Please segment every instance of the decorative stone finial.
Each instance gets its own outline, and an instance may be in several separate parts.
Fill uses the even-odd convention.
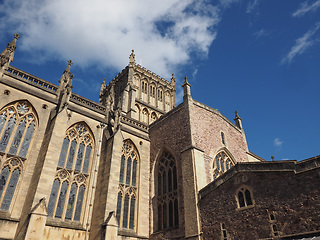
[[[191,98],[191,88],[190,90],[191,85],[189,84],[187,79],[188,79],[185,75],[184,80],[184,84],[182,86],[184,90],[184,97],[183,97],[184,99],[189,98]]]
[[[134,50],[132,50],[132,54],[131,52],[129,59],[129,63],[134,63],[135,61],[135,57]]]
[[[17,32],[15,35],[14,33],[14,38],[7,46],[1,54],[0,57],[0,67],[5,69],[7,68],[9,64],[13,61],[14,54],[16,47],[16,42],[18,38],[20,38],[19,34]],[[0,71],[1,75],[3,73],[3,69]]]
[[[271,157],[272,161],[275,161],[273,154]]]
[[[242,129],[242,124],[241,120],[242,120],[239,116],[237,111],[235,111],[235,116],[234,120],[237,126],[241,129]]]
[[[14,38],[17,39],[21,38],[20,37],[20,36],[17,32],[15,35],[14,33]]]
[[[172,73],[171,82],[172,86],[174,84],[175,86],[176,80],[174,76],[174,73]]]

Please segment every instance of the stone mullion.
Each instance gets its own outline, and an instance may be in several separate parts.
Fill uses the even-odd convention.
[[[67,162],[71,146],[71,144],[74,139],[75,138],[71,138],[69,135],[68,133],[64,139],[67,137],[69,140],[67,151],[64,161],[63,167],[61,168],[66,169]]]
[[[71,188],[71,181],[68,181],[68,179],[67,179],[68,187],[66,193],[65,201],[63,207],[63,209],[61,217],[62,220],[65,220],[66,210],[67,212],[67,207],[69,199]],[[72,174],[71,172],[72,176],[69,176],[69,180],[71,179],[73,179],[73,171]]]
[[[83,171],[83,167],[85,159],[87,148],[90,144],[91,142],[87,144],[86,145],[85,141],[83,141],[84,145],[84,150],[82,158],[82,160],[79,172],[82,173]],[[90,165],[91,161],[90,161],[89,164],[88,169],[88,173],[90,172],[89,169],[90,169]],[[80,147],[81,142],[80,140],[79,147]],[[76,161],[77,163],[77,159],[76,157]],[[91,157],[90,155],[90,159],[91,160]]]
[[[23,136],[22,134],[21,139],[15,155],[20,156],[18,155],[20,152],[20,150],[26,134],[27,132],[27,130],[31,124],[33,120],[32,121],[28,121],[26,114],[24,118],[26,118],[26,125],[24,129]],[[17,129],[18,127],[21,124],[18,124]],[[22,122],[21,120],[20,122]],[[23,121],[23,118],[22,119]]]

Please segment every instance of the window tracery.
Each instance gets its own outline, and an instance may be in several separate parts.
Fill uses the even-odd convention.
[[[116,217],[118,221],[120,228],[131,229],[133,230],[135,227],[136,218],[135,216],[137,207],[136,204],[136,200],[138,196],[138,189],[137,185],[138,171],[139,158],[137,150],[133,143],[129,140],[125,140],[123,143],[121,160],[120,165],[119,183],[119,187],[117,201],[117,206]]]
[[[36,118],[32,107],[25,101],[19,101],[12,104],[0,111],[0,151],[4,152],[8,152],[13,155],[17,155],[25,158],[29,148],[32,138],[34,132],[37,124]]]
[[[156,114],[157,113],[153,112],[151,114],[151,123],[157,120],[158,119]]]
[[[1,170],[0,177],[0,210],[8,211],[14,194],[16,188],[21,174],[22,172],[22,163],[19,159],[15,158],[13,158],[6,161]]]
[[[213,162],[213,180],[217,179],[220,176],[225,172],[229,170],[234,164],[230,157],[223,151],[219,153],[218,153],[215,158]]]
[[[169,152],[164,152],[158,163],[158,168],[156,176],[157,176],[157,196],[158,230],[169,229],[167,228],[177,227],[179,224],[178,208],[178,204],[177,187],[178,189],[177,180],[177,172],[175,160],[173,156]]]
[[[85,196],[87,181],[89,177],[89,169],[93,146],[93,138],[87,126],[83,123],[79,123],[68,129],[64,138],[59,158],[56,176],[52,188],[48,205],[48,216],[53,218],[64,219],[72,221],[80,221],[82,213],[82,208]]]

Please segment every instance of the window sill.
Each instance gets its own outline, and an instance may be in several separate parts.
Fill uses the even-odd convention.
[[[255,207],[255,205],[252,205],[248,206],[242,207],[235,209],[238,211],[240,211],[250,209]]]
[[[46,220],[46,225],[49,226],[65,228],[69,228],[77,230],[81,230],[85,231],[85,229],[81,224],[80,222],[74,222],[67,220],[56,219],[50,218],[48,216],[47,222]]]

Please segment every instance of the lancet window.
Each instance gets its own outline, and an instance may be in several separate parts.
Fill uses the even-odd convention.
[[[0,113],[0,151],[19,156],[25,158],[27,154],[34,132],[37,125],[37,121],[32,107],[25,101],[19,101],[4,108]]]
[[[68,129],[64,138],[57,167],[57,172],[53,183],[48,206],[48,216],[54,218],[73,221],[80,221],[83,210],[83,202],[85,202],[85,193],[86,193],[89,176],[89,169],[92,157],[93,149],[93,138],[87,126],[83,123],[79,123]]]
[[[0,210],[8,211],[14,195],[15,190],[17,186],[20,176],[22,172],[22,163],[19,159],[14,157],[6,161],[3,166],[1,170],[0,177]]]
[[[219,153],[218,153],[215,158],[213,162],[213,180],[214,180],[220,176],[225,172],[229,170],[234,164],[230,157],[223,151]]]
[[[171,228],[179,226],[178,202],[177,189],[178,189],[177,180],[177,174],[176,163],[174,157],[168,152],[164,152],[161,157],[158,163],[156,176],[157,178],[156,190],[157,194],[157,219],[158,231]]]
[[[139,157],[138,152],[136,148],[133,143],[129,140],[125,140],[123,143],[121,160],[120,165],[119,185],[117,201],[117,206],[116,217],[120,228],[130,229],[134,230],[136,225],[136,214],[138,194],[138,179]]]
[[[162,102],[162,98],[163,100],[162,95],[162,90],[158,90],[158,100]]]
[[[158,119],[156,114],[157,113],[153,112],[151,114],[151,122],[153,122],[157,120]]]
[[[243,187],[237,192],[237,196],[238,208],[243,208],[248,207],[253,205],[253,200],[251,191],[248,189]]]

